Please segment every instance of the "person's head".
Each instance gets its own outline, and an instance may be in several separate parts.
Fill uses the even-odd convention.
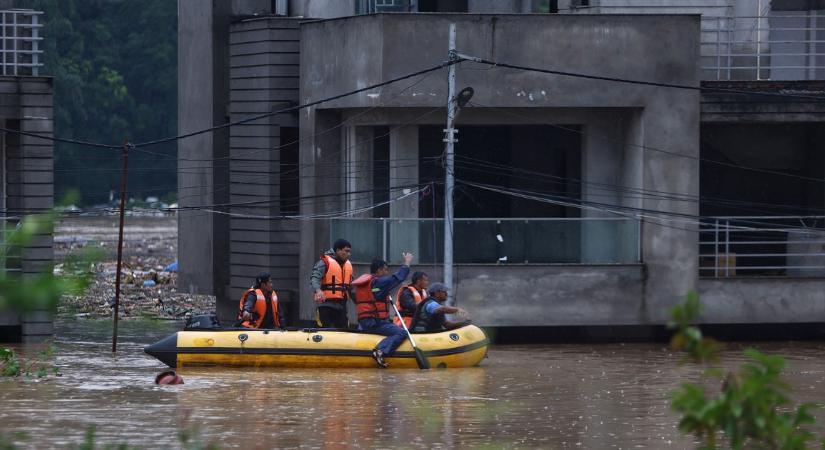
[[[172,370],[162,372],[156,376],[155,383],[159,385],[169,385],[182,384],[184,383],[183,378],[176,374],[176,372]]]
[[[261,272],[255,279],[255,288],[260,289],[266,291],[271,291],[273,288],[270,274],[265,272]]]
[[[419,290],[427,289],[429,282],[428,275],[424,272],[417,271],[413,273],[411,280],[411,284]]]
[[[342,261],[346,261],[350,258],[352,246],[351,246],[350,242],[344,239],[339,239],[334,242],[333,246],[333,250],[338,258]]]
[[[384,276],[388,273],[388,269],[386,261],[379,259],[374,259],[370,266],[370,272],[373,276],[378,277]]]
[[[430,296],[440,303],[446,301],[448,297],[448,293],[449,289],[444,283],[437,282],[432,284],[429,288],[429,292]]]

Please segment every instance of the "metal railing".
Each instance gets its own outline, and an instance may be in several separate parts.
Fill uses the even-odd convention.
[[[2,75],[39,75],[39,68],[43,66],[41,57],[43,52],[40,48],[42,39],[40,31],[42,25],[39,21],[40,11],[20,9],[0,10],[0,55],[0,67],[2,67]]]
[[[475,264],[633,264],[641,261],[639,220],[616,218],[475,218],[454,220],[454,263]],[[392,262],[399,262],[403,251],[413,251],[418,263],[443,263],[443,219],[354,219],[334,219],[330,221],[330,242],[342,237],[353,243],[352,261],[366,264],[376,257]]]
[[[699,254],[700,276],[724,278],[731,277],[765,276],[802,277],[825,277],[825,216],[755,216],[751,217],[732,216],[709,218],[700,229]]]
[[[797,14],[783,12],[767,15],[745,16],[702,16],[701,29],[702,80],[825,80],[825,16],[814,13]]]
[[[18,273],[22,272],[22,248],[18,245],[12,245],[8,243],[7,237],[12,233],[19,229],[20,223],[18,219],[8,219],[4,217],[0,217],[0,272],[11,273]]]

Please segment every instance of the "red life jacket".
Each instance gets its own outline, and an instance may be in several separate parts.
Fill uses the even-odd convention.
[[[353,268],[351,262],[347,261],[342,265],[333,257],[325,254],[321,256],[321,260],[325,263],[327,269],[324,276],[321,281],[321,289],[326,300],[334,300],[341,301],[346,300],[348,290],[352,281]]]
[[[413,318],[415,314],[415,309],[409,310],[403,307],[400,301],[401,296],[405,289],[410,290],[413,296],[416,306],[428,297],[426,291],[424,291],[423,295],[412,285],[408,285],[400,288],[397,293],[397,301],[396,305],[399,312],[404,321],[405,325],[409,329]],[[400,318],[397,316],[392,320],[396,325],[401,326]]]
[[[261,289],[250,288],[244,292],[240,299],[239,306],[239,313],[238,320],[241,321],[241,326],[249,328],[259,328],[265,317],[267,308],[266,299]],[[246,298],[250,292],[256,293],[256,301],[253,308],[253,321],[243,321],[242,317]],[[280,328],[280,324],[278,316],[278,308],[277,295],[273,289],[269,300],[272,304],[272,308],[273,320],[276,327]]]
[[[375,298],[375,293],[372,285],[377,278],[370,274],[365,274],[351,283],[355,288],[355,300],[358,320],[368,318],[387,319],[389,316],[389,307],[388,300],[379,300]]]

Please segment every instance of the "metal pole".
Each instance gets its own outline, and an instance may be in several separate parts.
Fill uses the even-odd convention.
[[[131,145],[127,140],[123,146],[123,151],[122,156],[123,164],[121,184],[121,194],[119,218],[119,231],[117,253],[117,261],[115,287],[115,294],[113,324],[112,351],[114,354],[117,349],[120,291],[120,284],[122,268],[122,255],[125,205],[128,169],[128,150]]]
[[[714,254],[715,259],[714,264],[714,275],[717,279],[719,276],[719,265],[720,261],[719,254],[719,221],[718,218],[715,222],[715,226],[714,239],[715,239]]]
[[[456,131],[453,127],[457,106],[455,88],[455,65],[449,65],[448,70],[447,116],[444,141],[446,145],[445,152],[445,200],[444,223],[444,258],[443,267],[445,284],[450,290],[450,295],[447,301],[448,306],[455,302],[452,293],[454,291],[453,280],[453,229],[454,207],[453,201],[454,179],[454,147]],[[449,25],[449,47],[448,52],[449,60],[454,62],[457,58],[456,43],[456,27],[454,22]]]
[[[756,32],[756,48],[757,66],[756,64],[757,72],[756,80],[762,80],[761,75],[761,26],[762,22],[761,18],[762,14],[762,1],[758,0],[757,5]]]
[[[725,226],[726,227],[725,232],[725,278],[730,276],[729,270],[730,260],[730,227],[729,220],[727,220]]]

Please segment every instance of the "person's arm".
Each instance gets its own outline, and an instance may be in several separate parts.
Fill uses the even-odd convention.
[[[286,324],[283,313],[283,309],[279,303],[277,310],[277,318],[279,326],[279,328],[284,329],[286,328]]]
[[[314,293],[314,298],[316,302],[322,302],[325,300],[323,292],[321,289],[321,281],[325,275],[327,270],[327,267],[323,260],[320,260],[315,263],[310,278],[310,284],[312,289]]]
[[[384,299],[395,289],[404,282],[409,274],[410,268],[409,266],[412,259],[413,255],[409,253],[404,253],[404,263],[395,273],[376,279],[373,284],[373,288],[377,289],[376,298]]]
[[[448,306],[439,306],[432,311],[432,314],[455,314],[459,313],[466,314],[466,312],[460,308]],[[444,327],[448,330],[459,328],[468,324],[472,322],[468,319],[457,321],[451,321],[444,319]]]
[[[252,317],[255,303],[257,299],[255,292],[250,292],[245,299],[244,304],[242,316],[243,320],[252,320]]]

